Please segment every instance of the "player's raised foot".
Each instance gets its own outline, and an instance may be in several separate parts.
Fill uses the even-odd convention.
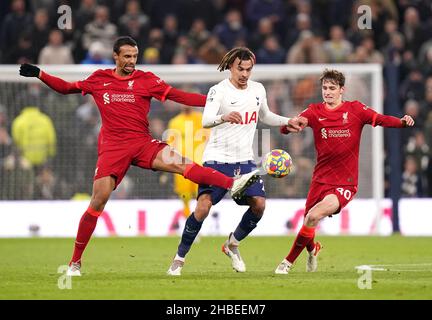
[[[315,272],[317,269],[317,257],[322,247],[319,241],[315,243],[315,247],[312,251],[308,252],[308,254],[306,266],[306,271],[309,272]]]
[[[167,275],[174,276],[181,276],[181,271],[184,265],[184,261],[176,260],[174,259],[170,267],[167,272]]]
[[[275,274],[288,274],[292,267],[292,264],[288,261],[285,258],[278,266],[275,271]]]
[[[66,275],[69,276],[81,276],[80,268],[81,270],[81,264],[79,263],[71,262],[68,268]]]
[[[240,272],[244,272],[246,271],[246,267],[244,262],[241,256],[237,245],[230,243],[230,241],[231,233],[228,239],[222,246],[222,252],[226,254],[231,260],[232,267],[235,271]]]
[[[257,168],[249,173],[240,176],[234,180],[230,193],[232,198],[237,199],[241,198],[243,194],[244,190],[254,183],[259,179],[259,174],[258,176],[259,171]]]

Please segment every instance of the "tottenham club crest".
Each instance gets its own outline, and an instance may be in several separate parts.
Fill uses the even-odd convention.
[[[234,177],[239,177],[241,174],[241,168],[234,169],[234,170],[233,174],[234,172]]]

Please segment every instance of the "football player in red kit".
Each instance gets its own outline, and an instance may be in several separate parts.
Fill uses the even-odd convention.
[[[182,175],[186,178],[198,184],[208,184],[231,190],[231,196],[238,196],[252,183],[258,178],[255,171],[234,179],[212,169],[200,166],[186,159],[165,143],[152,137],[149,128],[148,114],[152,97],[162,101],[169,99],[185,105],[203,107],[206,102],[206,96],[200,94],[188,93],[172,87],[151,72],[144,72],[135,68],[138,55],[137,43],[130,37],[120,37],[115,41],[113,49],[113,56],[116,65],[114,69],[97,70],[85,80],[74,82],[68,82],[43,72],[36,66],[28,64],[20,65],[20,75],[28,77],[37,77],[51,88],[62,94],[80,93],[85,94],[91,94],[95,100],[102,118],[102,126],[98,141],[98,157],[94,178],[92,195],[89,206],[80,221],[72,258],[69,264],[67,275],[74,276],[80,276],[81,262],[81,256],[90,239],[98,220],[112,192],[119,184],[131,165],[147,169],[170,172]]]
[[[305,216],[303,225],[296,238],[288,255],[275,270],[275,274],[288,274],[294,262],[306,246],[308,253],[306,271],[313,272],[317,270],[317,256],[321,248],[320,243],[314,241],[316,227],[323,218],[336,214],[352,200],[357,191],[358,179],[358,172],[359,150],[362,128],[366,125],[400,128],[414,125],[414,121],[410,116],[406,115],[400,119],[395,117],[380,114],[358,101],[343,101],[342,96],[344,91],[345,79],[344,75],[339,71],[326,69],[320,78],[322,91],[323,102],[312,104],[298,116],[306,118],[300,121],[313,129],[317,160],[305,206]],[[286,126],[281,128],[281,133],[285,134],[289,133]]]

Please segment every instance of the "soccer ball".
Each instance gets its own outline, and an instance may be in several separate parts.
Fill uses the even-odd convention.
[[[291,157],[287,152],[281,149],[274,149],[268,153],[264,158],[264,160],[262,164],[264,169],[267,174],[271,176],[276,178],[280,178],[285,176],[289,174],[292,168],[293,164]]]

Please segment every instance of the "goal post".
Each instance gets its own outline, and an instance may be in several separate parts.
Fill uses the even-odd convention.
[[[303,110],[309,103],[321,101],[321,92],[318,79],[325,68],[337,69],[346,75],[346,88],[344,100],[358,100],[370,106],[379,113],[383,113],[383,89],[382,66],[378,64],[347,64],[285,65],[255,65],[251,79],[262,82],[266,88],[270,110],[285,116],[294,116]],[[56,163],[56,174],[60,175],[69,170],[77,170],[82,173],[75,176],[69,173],[64,183],[73,185],[63,199],[70,198],[70,195],[81,191],[84,182],[74,180],[83,178],[89,184],[91,177],[88,173],[94,171],[94,157],[84,164],[90,167],[82,172],[78,166],[70,164],[77,160],[76,153],[86,157],[87,151],[82,150],[83,138],[78,126],[72,128],[70,122],[76,121],[78,108],[86,102],[80,94],[72,98],[54,93],[41,84],[37,102],[42,104],[43,109],[53,120],[57,129],[62,132],[58,144],[67,144],[59,154]],[[305,198],[315,159],[311,134],[305,131],[301,138],[279,136],[277,128],[272,128],[271,147],[286,149],[293,157],[294,164],[297,168],[290,179],[274,179],[266,181],[266,190],[271,198]],[[359,175],[359,191],[356,197],[374,199],[376,204],[376,217],[375,232],[379,234],[379,225],[381,218],[381,203],[384,196],[384,154],[383,131],[381,127],[372,128],[367,125],[363,131],[360,152]],[[170,84],[195,90],[205,94],[210,87],[228,76],[228,71],[219,72],[216,65],[137,65],[138,69],[152,72]],[[31,84],[40,83],[39,79],[19,77],[19,65],[0,65],[0,104],[6,106],[10,122],[16,117],[24,105],[33,102],[31,92],[27,89]],[[171,178],[161,177],[151,178],[152,174],[132,171],[132,183],[135,191],[130,194],[130,198],[152,198],[164,193],[171,198],[175,197],[171,186],[172,182]],[[40,65],[42,70],[68,81],[76,81],[84,79],[97,69],[112,67],[104,65]],[[159,102],[152,100],[152,110],[150,114],[150,121],[154,118],[161,121],[156,128],[167,126],[168,121],[180,110],[174,103],[162,108]],[[63,128],[78,131],[72,133]],[[67,111],[61,110],[67,105]]]

